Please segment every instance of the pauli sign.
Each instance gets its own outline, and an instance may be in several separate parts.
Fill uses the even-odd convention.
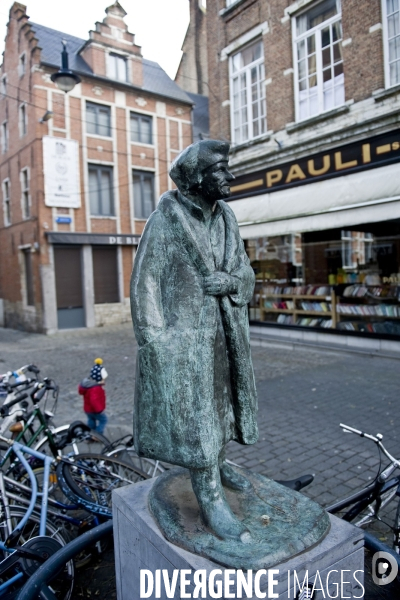
[[[255,195],[265,192],[269,192],[321,180],[400,161],[400,130],[398,129],[392,132],[346,145],[327,151],[301,158],[242,176],[238,176],[231,187],[232,199]]]

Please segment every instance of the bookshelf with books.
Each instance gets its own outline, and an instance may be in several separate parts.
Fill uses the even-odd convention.
[[[379,333],[400,334],[400,285],[376,285],[354,284],[346,287],[337,293],[337,304],[336,309],[337,313],[338,329],[349,331],[356,331],[370,333]]]
[[[337,328],[336,297],[334,290],[329,286],[322,285],[290,286],[264,285],[259,293],[259,300],[260,320],[266,322],[273,322],[286,325],[295,325],[308,327]]]

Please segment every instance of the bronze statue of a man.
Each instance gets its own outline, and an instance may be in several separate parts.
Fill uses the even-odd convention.
[[[188,469],[204,523],[220,538],[249,541],[250,533],[228,506],[223,486],[242,490],[250,485],[247,479],[231,468],[225,460],[224,447],[231,440],[244,444],[254,444],[258,437],[256,417],[257,399],[250,351],[247,307],[254,290],[254,274],[248,260],[233,211],[222,199],[230,196],[230,183],[234,178],[228,169],[229,144],[220,141],[206,140],[192,144],[177,157],[170,170],[170,176],[179,189],[163,194],[156,210],[148,220],[136,255],[131,285],[131,301],[134,330],[139,347],[134,408],[134,436],[135,448],[141,456],[162,460]]]

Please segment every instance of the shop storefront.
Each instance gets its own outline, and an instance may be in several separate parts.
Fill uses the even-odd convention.
[[[356,332],[360,335],[400,338],[400,132],[396,130],[339,147],[239,177],[234,182],[231,205],[236,214],[252,265],[256,274],[256,287],[250,310],[250,320],[280,327],[315,328],[322,330]]]
[[[48,320],[47,327],[51,330],[98,326],[129,321],[130,317],[129,292],[129,278],[133,263],[135,250],[141,237],[137,235],[118,235],[79,233],[47,232],[47,239],[51,244],[53,260],[47,271],[42,270],[43,284],[46,290],[45,305]]]

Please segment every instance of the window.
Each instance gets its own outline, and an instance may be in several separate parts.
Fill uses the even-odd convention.
[[[27,132],[27,121],[26,108],[26,104],[25,106],[24,104],[20,106],[19,113],[19,119],[20,137],[23,137]]]
[[[8,126],[7,122],[3,122],[1,130],[1,138],[2,152],[5,153],[8,151]]]
[[[7,78],[5,74],[2,78],[1,83],[1,92],[3,97],[5,97],[7,94]]]
[[[21,197],[22,205],[22,209],[23,217],[26,219],[30,217],[30,205],[29,182],[29,176],[28,169],[21,170],[21,183],[22,199]]]
[[[363,240],[362,240],[364,248],[364,256],[359,258],[361,259],[358,261],[362,264],[366,264],[372,261],[373,259],[373,251],[374,237],[372,233],[365,232],[364,235]]]
[[[134,206],[134,214],[136,219],[147,219],[154,210],[155,209],[154,194],[154,174],[149,172],[137,171],[133,171],[133,184]]]
[[[127,80],[127,64],[126,59],[122,56],[115,54],[110,53],[108,56],[108,76],[113,79],[126,82]]]
[[[152,118],[147,116],[135,113],[130,113],[130,119],[131,141],[152,144]]]
[[[113,175],[112,168],[103,166],[89,165],[89,186],[90,208],[91,215],[104,216],[114,216],[113,188]]]
[[[237,2],[239,0],[226,0],[226,7],[228,7]]]
[[[388,86],[400,84],[400,4],[399,0],[384,0],[384,13],[386,9],[386,34],[387,78]]]
[[[19,71],[19,76],[21,77],[25,74],[26,68],[26,56],[24,52],[20,57],[19,60],[19,67],[18,65]]]
[[[231,98],[232,102],[231,117],[234,144],[239,144],[262,135],[266,132],[266,108],[264,78],[264,58],[262,41],[260,40],[232,56],[230,61],[231,81]]]
[[[108,246],[92,246],[93,266],[94,290],[95,304],[111,303],[115,303],[119,302],[118,272],[117,259],[117,248]]]
[[[110,137],[111,135],[111,122],[110,107],[89,102],[86,102],[86,113],[87,133]]]
[[[23,250],[25,273],[26,298],[26,302],[28,306],[34,306],[34,297],[33,280],[32,257],[31,249],[29,248]]]
[[[297,99],[296,104],[297,120],[302,120],[344,104],[345,98],[342,47],[342,34],[340,0],[324,0],[293,20],[294,52],[295,56]]]
[[[7,226],[11,224],[11,219],[10,196],[10,184],[9,180],[5,180],[3,183],[3,199],[4,221],[4,225]]]
[[[342,268],[352,268],[355,266],[355,262],[353,259],[353,236],[351,231],[342,230],[341,234],[342,248]]]

